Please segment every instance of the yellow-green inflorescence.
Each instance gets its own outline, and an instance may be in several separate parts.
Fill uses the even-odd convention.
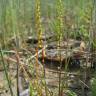
[[[42,34],[43,32],[42,31],[41,18],[40,5],[40,0],[36,0],[36,4],[35,15],[35,24],[36,30],[38,41],[38,47],[41,48],[42,48],[42,42],[43,44],[42,39]]]
[[[62,40],[63,36],[63,26],[64,28],[63,23],[63,7],[62,0],[57,0],[57,6],[56,10],[57,16],[57,25],[56,23],[57,30],[57,34],[58,42],[58,46],[60,46],[60,41]]]

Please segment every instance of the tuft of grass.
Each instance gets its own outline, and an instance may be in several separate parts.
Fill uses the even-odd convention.
[[[91,88],[92,96],[96,96],[96,78],[93,78],[91,81]]]

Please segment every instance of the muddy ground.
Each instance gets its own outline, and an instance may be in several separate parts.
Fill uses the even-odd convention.
[[[65,66],[62,66],[61,71],[60,73],[60,58],[57,57],[58,51],[57,51],[56,52],[57,45],[56,47],[56,42],[53,42],[49,44],[46,50],[47,54],[44,62],[45,68],[44,66],[45,70],[46,81],[47,87],[55,94],[52,96],[58,96],[59,88],[59,77],[61,73],[61,80],[62,84],[66,83],[67,87],[67,89],[71,90],[77,94],[77,96],[91,96],[90,83],[91,78],[93,78],[94,74],[93,76],[94,72],[92,68],[91,70],[91,66],[88,62],[86,66],[86,55],[83,54],[84,58],[82,59],[80,59],[80,64],[79,66],[75,65],[77,66],[74,65],[70,67],[70,63],[66,71],[65,70]],[[74,42],[74,40],[70,40],[68,44],[63,42],[62,45],[61,47],[60,45],[61,51],[58,52],[60,52],[62,53],[61,56],[62,54],[61,58],[63,58],[61,63],[65,65],[65,62],[62,61],[64,61],[66,57],[68,57],[68,58],[73,56],[73,52],[75,49],[75,53],[78,52],[78,45],[80,45],[80,41],[75,41],[75,45]],[[6,79],[3,68],[4,67],[0,66],[0,96],[10,96],[10,93]],[[11,80],[12,86],[13,91],[16,96],[16,86],[17,88],[16,81],[17,76],[16,73],[16,63],[15,65],[11,62],[9,65],[8,69],[7,69],[9,73],[8,73]],[[30,47],[30,45],[27,50],[27,51],[23,49],[24,50],[20,52],[20,60],[25,62],[29,57],[34,55],[35,54],[35,50],[36,44],[34,44],[34,45]],[[24,90],[28,89],[29,85],[28,81],[24,80],[24,76],[21,75],[22,71],[20,70],[19,80],[20,86],[19,84],[20,89],[20,93],[24,92]],[[30,71],[29,72],[30,68],[26,66],[24,67],[29,75],[32,76],[32,74],[36,75],[35,70],[35,69]],[[39,57],[39,68],[41,72],[42,63],[42,54],[40,54]],[[31,64],[35,64],[37,62],[33,62],[36,60],[34,59],[30,60]],[[14,58],[14,54],[11,54],[11,56],[8,55],[10,58],[15,59],[17,58]],[[23,96],[29,96],[28,94],[29,91],[25,91],[28,93],[27,95],[20,95]],[[68,49],[67,48],[71,49],[71,51],[67,50]],[[66,49],[67,51],[67,56],[66,56]],[[78,55],[74,56],[76,57]]]

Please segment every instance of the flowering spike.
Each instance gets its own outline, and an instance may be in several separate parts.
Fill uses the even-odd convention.
[[[36,26],[35,24],[36,28],[37,35],[38,41],[38,47],[41,48],[42,48],[42,42],[43,44],[42,39],[42,31],[41,18],[40,5],[40,0],[36,0],[36,9],[35,13],[36,11],[35,15],[36,19],[35,17],[35,22]]]

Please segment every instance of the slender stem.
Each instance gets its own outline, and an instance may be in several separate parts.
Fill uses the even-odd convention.
[[[2,64],[4,68],[5,73],[8,84],[10,90],[11,96],[14,96],[13,93],[10,80],[9,79],[8,74],[4,60],[3,55],[2,48],[0,52],[1,54]]]
[[[47,87],[46,82],[46,78],[45,65],[44,63],[45,51],[43,46],[42,53],[42,61],[44,73],[44,77],[45,83],[45,88],[46,96],[48,96]]]
[[[21,96],[20,95],[19,92],[20,94],[19,89],[19,54],[16,50],[16,54],[17,64],[17,96]]]

